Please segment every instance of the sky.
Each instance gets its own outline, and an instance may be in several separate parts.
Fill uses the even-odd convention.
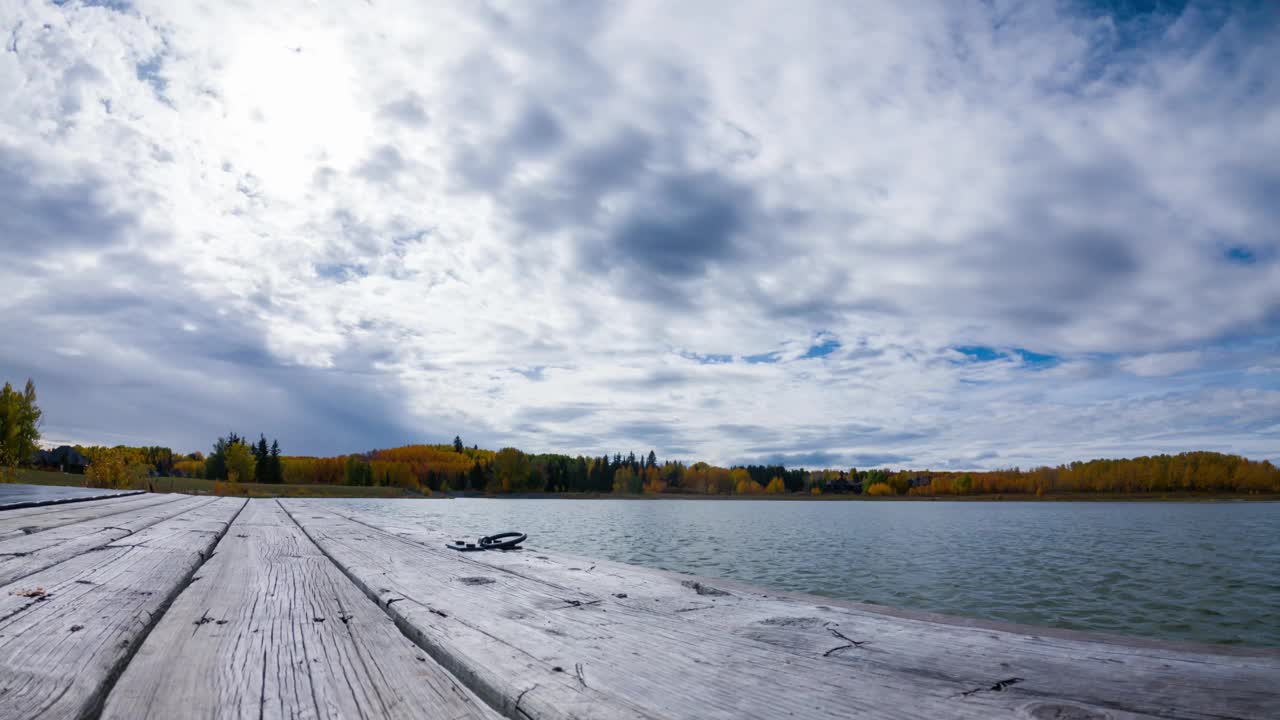
[[[226,431],[279,438],[285,454],[339,454],[419,441],[591,454],[655,450],[660,458],[801,466],[987,469],[1204,449],[1280,461],[1280,4],[1268,2],[801,2],[298,1],[0,0],[0,379],[37,382],[45,443],[160,445],[204,451]]]

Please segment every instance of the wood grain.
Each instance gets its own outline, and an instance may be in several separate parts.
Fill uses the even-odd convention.
[[[77,486],[0,483],[0,512],[15,510],[98,500],[140,494],[142,490],[120,490],[89,488]]]
[[[595,712],[648,717],[1157,717],[1161,718],[1280,717],[1280,653],[1137,640],[954,619],[920,613],[891,613],[829,599],[765,591],[740,584],[535,551],[459,554],[442,548],[449,536],[427,529],[388,525],[387,519],[310,501],[288,500],[283,504],[318,544],[425,646],[461,677],[474,670],[477,682],[499,697],[527,692],[517,706],[537,717],[572,717],[562,709],[586,702]]]
[[[0,512],[0,540],[34,534],[66,525],[128,512],[147,507],[175,502],[188,496],[177,495],[143,494],[64,505],[46,506]]]
[[[95,715],[113,678],[118,675],[150,628],[208,555],[245,501],[228,498],[207,503],[0,588],[0,718],[77,718]]]
[[[109,718],[307,717],[312,718],[497,718],[496,714],[400,633],[385,613],[358,590],[315,546],[272,500],[250,500],[195,580],[178,597],[148,637],[109,696],[103,716]]]
[[[83,553],[123,538],[170,518],[212,502],[213,498],[181,497],[175,501],[150,505],[142,508],[85,521],[63,525],[41,532],[0,540],[0,585],[5,585]]]
[[[335,502],[143,497],[80,503],[73,512],[32,513],[20,521],[42,523],[33,531],[0,540],[0,718],[336,717],[515,718],[1015,718],[1087,720],[1137,718],[1280,718],[1280,650],[1210,647],[987,622],[869,606],[543,551],[456,553],[442,547],[452,536]]]

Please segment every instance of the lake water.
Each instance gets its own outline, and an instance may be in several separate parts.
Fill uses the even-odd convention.
[[[530,546],[677,571],[737,579],[763,586],[905,608],[1040,625],[1201,642],[1280,646],[1280,503],[931,502],[807,502],[692,500],[475,499],[441,500],[335,500],[468,538],[508,530],[528,532]]]

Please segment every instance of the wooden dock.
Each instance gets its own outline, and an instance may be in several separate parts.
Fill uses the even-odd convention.
[[[101,499],[131,495],[143,492],[139,490],[112,490],[66,486],[55,486],[0,483],[0,511]]]
[[[1006,718],[1081,720],[1096,718],[1280,718],[1280,651],[1128,639],[897,611],[540,551],[535,540],[520,552],[457,553],[444,548],[449,529],[401,526],[329,501],[214,498],[147,494],[0,512],[0,718],[329,718]]]

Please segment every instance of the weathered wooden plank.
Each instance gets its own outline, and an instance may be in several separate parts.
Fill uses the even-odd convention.
[[[111,681],[119,673],[164,608],[190,579],[244,504],[244,500],[227,498],[209,503],[0,588],[0,714],[0,718],[76,718],[94,715]]]
[[[10,511],[14,510],[88,501],[139,494],[145,491],[137,490],[118,490],[52,485],[24,484],[0,484],[0,511]]]
[[[683,615],[688,621],[764,642],[795,655],[825,658],[861,672],[872,666],[887,672],[947,679],[961,693],[985,690],[1016,677],[1018,681],[1000,690],[1013,702],[1044,698],[1100,712],[1126,711],[1154,717],[1274,717],[1280,708],[1280,693],[1268,678],[1280,677],[1280,652],[1254,648],[1220,648],[1186,643],[1162,642],[961,619],[854,604],[824,598],[766,591],[737,582],[691,576],[561,555],[527,553],[485,553],[477,561],[511,572],[531,575],[575,590],[592,588],[618,602],[662,614]],[[419,538],[422,542],[443,541],[436,536]]]
[[[311,717],[316,718],[497,718],[496,714],[397,630],[392,621],[322,554],[273,500],[251,500],[219,544],[213,558],[200,568],[199,577],[178,596],[132,660],[108,698],[103,715],[107,718]]]
[[[43,532],[0,540],[0,587],[85,552],[105,545],[192,509],[209,503],[214,499],[183,496],[176,501],[149,505],[144,507],[50,529]]]
[[[569,615],[584,619],[575,626],[542,623],[542,629],[575,636],[590,664],[634,668],[639,678],[654,674],[637,665],[638,634],[671,639],[663,655],[689,656],[695,666],[684,675],[682,685],[709,688],[702,704],[694,697],[683,711],[658,702],[650,706],[661,717],[708,717],[739,710],[743,717],[771,717],[792,709],[765,700],[744,710],[722,691],[753,697],[737,678],[744,657],[773,668],[776,674],[759,681],[774,694],[800,694],[839,704],[845,691],[843,711],[875,717],[1027,717],[1029,713],[1068,717],[1275,717],[1280,706],[1274,678],[1280,677],[1280,653],[1265,650],[1219,649],[961,620],[922,613],[899,612],[808,596],[769,592],[739,584],[540,552],[456,554],[439,548],[448,536],[419,528],[389,527],[403,538],[423,543],[419,552],[401,549],[392,554],[374,527],[365,527],[364,542],[377,545],[392,562],[358,553],[352,542],[362,533],[333,519],[332,506],[287,500],[286,505],[327,551],[355,563],[347,570],[386,600],[403,594],[461,622],[469,622],[540,658],[533,633],[509,631],[483,611],[496,605],[511,619],[520,613],[535,619],[549,614],[514,596],[534,597],[550,588],[581,604]],[[494,582],[445,590],[425,587],[394,569],[414,562],[443,578],[451,558],[470,572]],[[404,614],[403,623],[424,624],[423,643],[455,631],[439,619],[426,618],[407,600],[394,602],[389,612]],[[817,675],[833,687],[829,695],[798,689],[797,675]],[[342,514],[370,525],[387,525],[387,519],[343,510]],[[587,626],[610,638],[604,649],[592,648]],[[478,657],[471,648],[442,645],[443,651]],[[638,694],[622,682],[612,691],[634,699]],[[797,717],[821,717],[818,707],[798,711]],[[855,700],[875,697],[878,705],[868,710]],[[524,674],[531,681],[538,677],[531,666]]]
[[[172,495],[164,495],[141,492],[104,498],[68,505],[52,505],[6,510],[0,514],[0,521],[7,522],[19,518],[27,518],[45,516],[75,510],[82,510],[86,508],[107,508],[113,505],[128,506],[146,498],[172,498]]]
[[[141,491],[133,493],[72,504],[53,505],[27,508],[0,513],[0,529],[7,530],[12,528],[13,524],[29,522],[34,519],[43,524],[48,523],[51,527],[56,519],[65,517],[77,522],[129,510],[136,509],[195,496],[177,493],[152,493]]]
[[[879,675],[871,671],[855,679],[832,682],[832,665],[784,654],[765,644],[649,612],[618,605],[606,606],[607,598],[502,571],[443,548],[437,550],[346,520],[310,504],[291,513],[316,543],[393,616],[404,630],[488,701],[514,717],[579,718],[764,718],[787,717],[842,718],[858,715],[887,718],[932,717],[990,717],[995,706],[982,697],[953,709],[951,700],[939,697],[936,680]]]
[[[74,523],[108,516],[180,500],[187,496],[172,494],[142,494],[116,499],[107,499],[64,506],[50,506],[5,512],[0,515],[0,540],[32,534]]]

